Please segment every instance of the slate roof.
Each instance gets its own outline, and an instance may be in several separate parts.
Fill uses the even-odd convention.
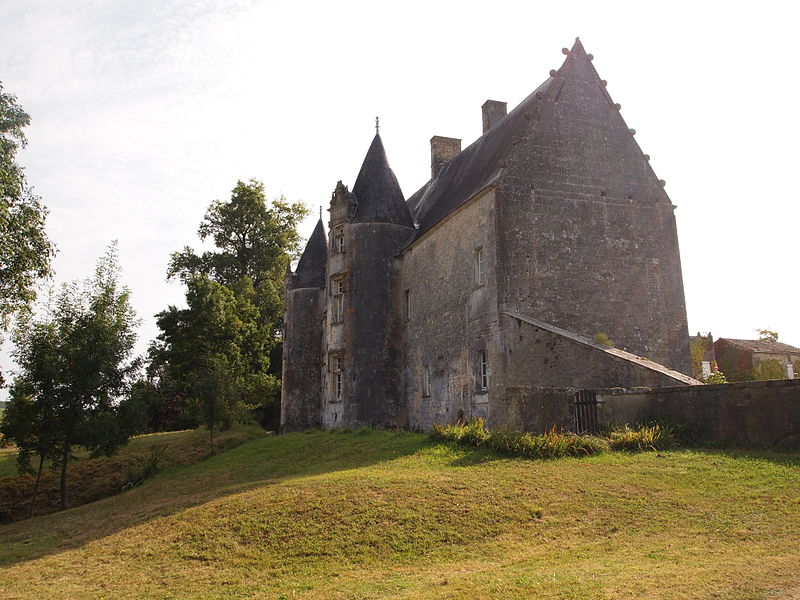
[[[413,227],[413,222],[397,179],[388,162],[380,136],[377,132],[366,155],[352,191],[356,201],[357,206],[352,222],[378,222],[393,223]]]
[[[420,237],[445,217],[482,190],[491,185],[501,176],[503,170],[497,164],[511,146],[511,141],[519,130],[524,127],[524,115],[541,101],[536,95],[546,89],[551,80],[548,80],[485,133],[469,146],[444,165],[436,178],[428,182],[408,200],[409,209],[413,211],[415,223],[419,226],[415,240]]]
[[[322,220],[320,219],[308,241],[305,249],[300,259],[292,280],[292,288],[296,288],[325,287],[326,283],[327,242]]]
[[[503,173],[502,160],[511,150],[517,136],[525,132],[529,125],[528,119],[542,103],[557,97],[565,80],[570,77],[582,80],[601,81],[580,41],[577,37],[573,46],[558,72],[551,72],[551,76],[517,106],[468,147],[444,165],[436,178],[429,181],[408,199],[408,206],[418,227],[415,241],[445,217],[481,191],[496,182]],[[603,88],[606,99],[613,104],[609,95]]]
[[[727,338],[720,338],[717,340],[724,340],[730,343],[737,345],[753,352],[766,353],[774,353],[779,354],[783,353],[800,354],[800,348],[795,347],[781,342],[769,340],[746,340]]]

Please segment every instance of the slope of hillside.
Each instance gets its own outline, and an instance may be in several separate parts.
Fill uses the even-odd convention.
[[[199,464],[169,470],[130,492],[60,513],[0,527],[0,590],[5,600],[35,598],[255,598],[282,599],[443,598],[791,598],[800,585],[800,456],[710,451],[603,455],[589,458],[540,461],[504,458],[485,452],[428,443],[423,436],[408,433],[358,432],[295,434],[251,442]]]

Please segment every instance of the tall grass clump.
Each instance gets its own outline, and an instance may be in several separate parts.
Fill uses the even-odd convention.
[[[430,434],[430,438],[437,441],[450,441],[472,446],[479,447],[486,444],[491,437],[491,433],[485,428],[484,420],[480,417],[463,422],[458,420],[455,424],[440,426],[435,423]]]
[[[620,427],[612,428],[608,433],[609,445],[614,450],[637,452],[651,450],[656,451],[665,449],[675,445],[675,439],[670,431],[656,422],[651,425],[643,425],[637,428],[632,428],[627,425]]]
[[[479,418],[444,426],[434,425],[429,437],[435,441],[448,441],[476,447],[486,447],[497,452],[513,456],[540,459],[557,458],[569,456],[588,456],[608,451],[608,442],[600,437],[578,435],[571,433],[558,431],[554,428],[540,436],[531,433],[507,430],[490,431],[486,429],[483,419]]]

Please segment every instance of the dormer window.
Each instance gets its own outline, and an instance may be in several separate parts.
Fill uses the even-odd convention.
[[[339,225],[334,228],[334,242],[333,247],[334,253],[344,253],[344,225]]]

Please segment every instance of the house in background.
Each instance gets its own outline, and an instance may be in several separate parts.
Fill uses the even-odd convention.
[[[696,336],[690,336],[690,342],[692,357],[692,368],[694,377],[703,380],[710,377],[716,364],[713,336],[710,332],[706,335],[702,335],[699,331]]]
[[[770,340],[746,340],[726,338],[718,338],[714,345],[714,353],[720,369],[727,376],[729,381],[745,381],[769,379],[790,379],[800,377],[800,349],[781,342]]]

